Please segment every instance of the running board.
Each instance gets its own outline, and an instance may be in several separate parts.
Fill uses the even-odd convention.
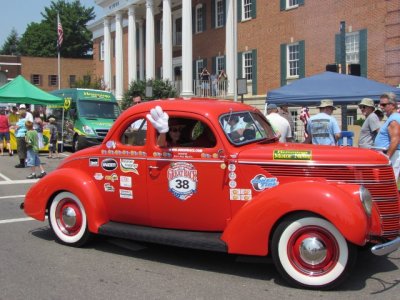
[[[220,238],[222,233],[179,230],[155,228],[129,224],[113,222],[110,222],[103,225],[99,228],[99,234],[138,241],[154,243],[187,248],[220,252],[227,252],[227,245]]]

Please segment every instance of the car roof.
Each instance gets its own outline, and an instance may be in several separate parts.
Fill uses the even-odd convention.
[[[230,100],[221,100],[206,98],[191,98],[187,99],[179,98],[172,98],[174,99],[156,100],[143,102],[130,108],[126,110],[123,114],[131,114],[135,113],[148,112],[154,107],[159,106],[165,111],[172,112],[177,112],[198,113],[202,115],[206,115],[210,117],[217,118],[222,114],[231,111],[240,111],[247,110],[256,111],[257,109],[251,106]]]

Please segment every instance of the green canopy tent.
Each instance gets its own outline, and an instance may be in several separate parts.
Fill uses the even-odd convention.
[[[49,105],[62,105],[65,101],[61,98],[48,93],[36,87],[26,80],[23,76],[19,75],[16,78],[0,88],[0,103],[22,103],[26,104]]]

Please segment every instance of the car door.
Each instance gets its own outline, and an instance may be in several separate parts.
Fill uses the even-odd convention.
[[[215,130],[211,125],[208,120],[196,115],[177,116],[170,113],[170,121],[178,117],[187,122],[182,131],[187,138],[184,144],[172,147],[159,147],[156,142],[157,135],[153,128],[149,129],[154,133],[150,135],[149,147],[148,166],[147,178],[148,186],[148,197],[151,221],[153,226],[158,227],[194,230],[220,231],[224,229],[230,216],[229,190],[227,186],[227,172],[223,159],[219,157],[218,151],[223,149]]]

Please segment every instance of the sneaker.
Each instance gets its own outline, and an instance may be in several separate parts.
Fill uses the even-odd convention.
[[[25,178],[29,179],[36,179],[36,177],[37,179],[36,174],[32,173],[34,174],[31,174]]]
[[[9,156],[13,156],[13,152],[9,152]]]
[[[46,172],[42,172],[36,177],[39,178],[43,178],[47,173]]]
[[[15,168],[25,168],[25,164],[17,164],[16,166],[15,164]]]

